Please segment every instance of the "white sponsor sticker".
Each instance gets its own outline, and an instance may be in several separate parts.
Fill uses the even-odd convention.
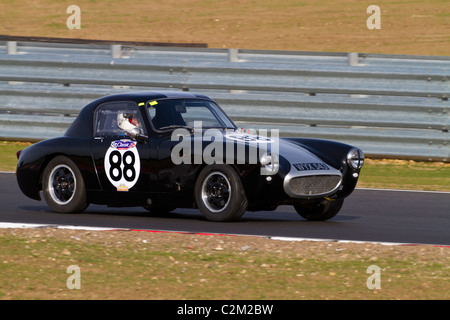
[[[229,134],[225,135],[226,138],[238,141],[247,142],[269,143],[273,142],[273,140],[267,137],[256,135],[249,134],[231,133],[233,134]]]
[[[106,174],[109,180],[117,189],[117,191],[127,191],[134,186],[138,179],[140,174],[140,157],[136,146],[136,142],[124,139],[125,140],[117,140],[112,142],[105,155],[104,164]]]

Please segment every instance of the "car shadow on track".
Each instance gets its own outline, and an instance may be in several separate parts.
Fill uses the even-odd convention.
[[[150,212],[143,208],[137,207],[114,208],[96,205],[92,205],[86,209],[83,213],[61,214],[55,212],[45,205],[33,206],[20,206],[19,209],[28,212],[33,212],[37,214],[44,214],[57,215],[61,217],[80,217],[81,221],[83,217],[92,216],[136,217],[166,219],[172,220],[201,221],[210,222],[196,209],[177,209],[168,213],[158,213]],[[314,222],[308,221],[300,217],[295,211],[283,208],[272,211],[246,212],[239,221],[225,223],[244,223],[265,222],[314,223],[328,223],[350,221],[360,218],[358,216],[339,214],[331,220],[326,221]]]

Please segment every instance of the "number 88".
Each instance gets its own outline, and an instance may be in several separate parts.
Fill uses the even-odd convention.
[[[135,161],[135,157],[134,153],[130,151],[126,151],[123,155],[123,172],[121,167],[122,163],[122,155],[119,151],[115,150],[116,151],[111,152],[109,156],[109,162],[111,166],[109,172],[111,179],[115,181],[120,181],[123,176],[126,181],[131,182],[136,178],[136,172],[134,167]]]

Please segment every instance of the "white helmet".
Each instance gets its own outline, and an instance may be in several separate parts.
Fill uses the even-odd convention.
[[[117,124],[119,128],[127,132],[132,132],[134,128],[139,128],[137,124],[138,124],[136,116],[130,113],[119,113],[117,117]]]

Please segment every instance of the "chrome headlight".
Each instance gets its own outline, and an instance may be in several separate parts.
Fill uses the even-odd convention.
[[[354,148],[350,150],[347,155],[347,162],[350,167],[355,170],[357,169],[361,169],[363,165],[364,161],[364,154],[361,149],[356,148]]]
[[[275,153],[264,153],[260,158],[261,170],[261,174],[264,175],[273,175],[277,173],[279,168],[279,159],[277,154]]]

